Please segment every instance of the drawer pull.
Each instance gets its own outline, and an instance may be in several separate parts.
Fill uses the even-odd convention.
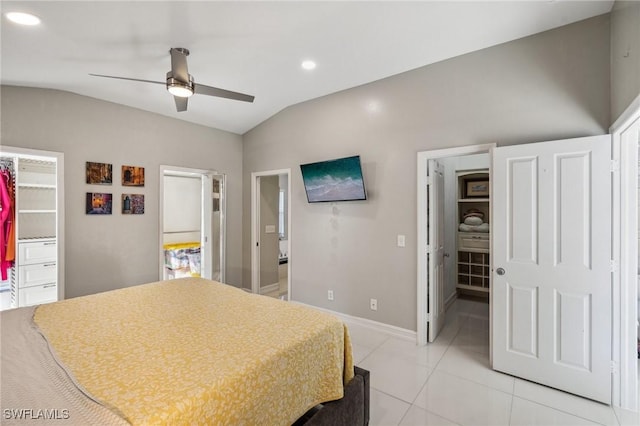
[[[47,246],[51,245],[55,245],[57,243],[55,242],[44,242],[43,245]]]
[[[56,286],[56,284],[54,283],[50,284],[48,284],[43,286],[43,288],[51,288]]]
[[[52,263],[48,264],[43,264],[43,267],[55,267],[56,265],[56,263]]]

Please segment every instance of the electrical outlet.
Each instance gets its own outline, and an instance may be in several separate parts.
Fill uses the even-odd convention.
[[[328,300],[333,301],[334,299],[334,295],[333,290],[328,290]]]
[[[374,298],[370,299],[370,309],[376,311],[377,309],[377,299],[372,299]]]

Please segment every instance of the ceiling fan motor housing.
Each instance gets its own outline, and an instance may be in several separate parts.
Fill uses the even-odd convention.
[[[175,78],[171,70],[166,75],[166,86],[168,91],[175,96],[184,97],[188,97],[194,94],[194,82],[193,78],[189,73],[189,81],[187,82],[182,81]]]

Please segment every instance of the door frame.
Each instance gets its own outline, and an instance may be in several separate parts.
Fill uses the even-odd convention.
[[[610,127],[614,176],[613,191],[613,238],[612,242],[613,274],[613,343],[612,354],[613,366],[612,401],[613,405],[632,411],[640,411],[638,404],[638,374],[635,350],[637,340],[638,260],[638,142],[628,140],[625,136],[625,131],[635,124],[640,122],[640,94]]]
[[[202,189],[201,208],[201,244],[202,248],[201,255],[201,269],[210,268],[210,262],[207,262],[205,256],[213,251],[211,247],[212,241],[211,215],[212,209],[212,198],[210,197],[212,185],[212,175],[219,175],[223,176],[223,181],[220,207],[221,215],[220,274],[220,282],[225,282],[226,268],[226,175],[213,170],[199,169],[165,165],[160,165],[159,178],[159,206],[158,210],[159,214],[159,238],[158,242],[159,258],[159,280],[164,280],[164,251],[162,242],[164,231],[163,227],[164,213],[164,177],[166,172],[173,173],[177,176],[181,175],[194,178],[199,177],[203,186]],[[208,187],[203,187],[206,179],[208,183]]]
[[[441,149],[417,152],[417,229],[418,233],[417,246],[417,346],[425,346],[428,341],[427,313],[428,309],[427,297],[428,293],[428,265],[425,251],[428,244],[427,190],[428,182],[427,174],[428,166],[428,160],[435,159],[475,154],[490,153],[492,149],[496,147],[496,143],[492,143]]]
[[[286,169],[282,169],[258,172],[251,172],[251,292],[255,294],[259,294],[259,281],[260,247],[258,246],[259,240],[259,223],[260,201],[259,195],[260,183],[259,178],[269,176],[287,175],[288,182],[287,189],[287,254],[288,258],[287,265],[287,301],[291,300],[291,262],[292,258],[291,245],[292,232],[291,227],[291,189],[292,185],[291,178],[291,168]]]

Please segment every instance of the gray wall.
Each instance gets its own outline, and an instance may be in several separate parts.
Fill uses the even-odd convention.
[[[292,209],[291,245],[292,299],[349,314],[413,330],[416,326],[416,161],[418,151],[484,143],[515,144],[607,133],[610,118],[609,92],[610,32],[608,14],[578,23],[445,61],[349,90],[289,107],[244,135],[244,211],[250,211],[250,173],[291,167]],[[358,202],[307,204],[301,180],[299,164],[360,154],[369,200]],[[250,277],[250,217],[244,215],[244,277]],[[396,234],[407,235],[406,248],[396,247]],[[378,311],[369,310],[369,298],[378,298]],[[328,289],[334,290],[335,301],[327,301]]]
[[[123,106],[61,91],[1,86],[1,141],[3,145],[63,152],[65,156],[66,266],[66,297],[74,297],[157,280],[159,268],[159,196],[159,165],[168,165],[217,170],[228,175],[227,282],[241,286],[242,180],[242,141],[240,136]],[[112,192],[114,196],[114,213],[110,216],[88,216],[84,209],[85,192]],[[114,186],[99,186],[85,184],[85,161],[113,163]],[[132,191],[120,185],[121,165],[145,166],[145,187]],[[145,215],[121,215],[120,196],[124,191],[145,194]]]
[[[640,93],[640,1],[615,1],[611,14],[611,120],[613,123]]]
[[[273,176],[264,176],[260,178],[260,288],[279,282],[278,268],[279,248],[278,220],[279,214],[279,176],[275,175]],[[274,232],[266,232],[266,226],[274,226]]]

